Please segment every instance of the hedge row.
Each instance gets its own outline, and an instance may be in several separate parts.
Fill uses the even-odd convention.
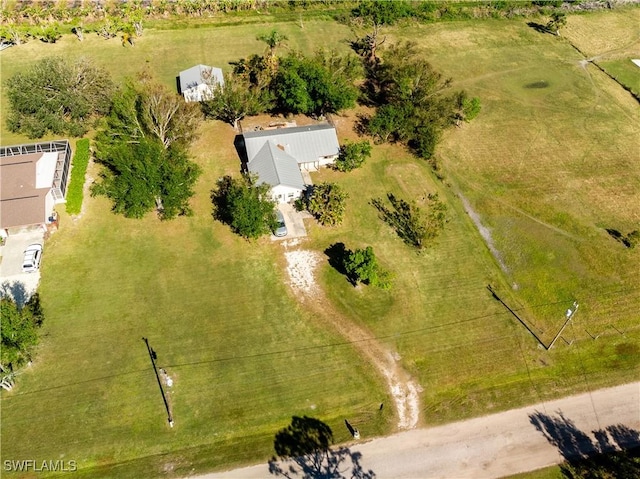
[[[79,139],[76,144],[76,150],[73,159],[73,167],[71,171],[71,179],[68,188],[66,198],[66,210],[68,214],[79,214],[81,210],[83,199],[83,189],[85,180],[85,176],[89,160],[90,151],[89,150],[90,143],[89,139]]]

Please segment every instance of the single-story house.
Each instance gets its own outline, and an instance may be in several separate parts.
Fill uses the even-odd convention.
[[[257,174],[259,182],[268,183],[272,188],[272,198],[278,202],[289,202],[301,196],[306,186],[300,170],[315,171],[321,166],[332,164],[339,154],[339,145],[335,128],[327,123],[308,126],[280,128],[269,130],[262,130],[243,133],[243,141],[247,156],[247,171]]]
[[[51,223],[55,205],[66,202],[65,198],[71,161],[71,149],[68,140],[60,140],[13,146],[0,147],[0,229],[8,229]]]
[[[180,72],[179,77],[179,82],[180,92],[184,97],[186,102],[197,102],[209,99],[213,93],[212,89],[217,85],[224,85],[224,79],[222,71],[220,68],[213,67],[200,64]]]

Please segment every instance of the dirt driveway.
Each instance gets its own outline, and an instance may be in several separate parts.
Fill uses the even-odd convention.
[[[24,254],[24,250],[31,244],[37,243],[44,245],[44,232],[41,228],[34,230],[25,230],[19,233],[13,234],[7,238],[4,246],[0,247],[0,254],[1,258],[0,267],[0,284],[11,293],[18,302],[29,297],[37,288],[40,278],[40,272],[28,273],[22,273],[22,265]],[[46,261],[46,249],[43,253],[43,261]]]

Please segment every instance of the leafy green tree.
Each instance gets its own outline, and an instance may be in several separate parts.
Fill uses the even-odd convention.
[[[177,216],[193,214],[188,201],[194,192],[193,187],[201,171],[197,165],[188,159],[184,149],[178,148],[165,149],[161,143],[152,137],[144,137],[134,143],[118,142],[105,147],[99,145],[97,158],[106,167],[101,174],[101,180],[92,187],[91,194],[108,196],[113,202],[112,210],[129,218],[141,218],[149,212],[155,209],[162,220],[172,219]]]
[[[205,116],[220,120],[230,124],[237,130],[238,126],[238,122],[246,116],[256,115],[267,111],[271,106],[272,98],[268,90],[251,85],[248,80],[240,76],[233,74],[225,75],[224,86],[217,84],[213,87],[212,98],[205,100],[201,104]]]
[[[9,294],[3,294],[0,298],[0,332],[1,336],[0,359],[0,386],[6,389],[12,389],[14,372],[32,359],[32,351],[38,340],[37,329],[43,324],[44,316],[40,303],[39,295],[35,293],[21,308]]]
[[[49,133],[57,135],[66,134],[74,136],[83,136],[88,130],[91,120],[108,112],[113,89],[113,84],[107,72],[95,66],[88,59],[82,59],[72,62],[60,57],[42,59],[30,68],[11,77],[6,82],[10,111],[7,117],[7,124],[10,131],[24,134],[31,138],[40,138]]]
[[[355,143],[348,142],[340,147],[339,155],[335,162],[335,168],[339,171],[344,172],[348,172],[360,167],[363,165],[367,158],[371,157],[371,144],[367,140]]]
[[[171,219],[179,215],[190,215],[192,211],[189,205],[195,183],[201,172],[200,168],[188,158],[187,149],[198,133],[198,126],[202,116],[197,105],[187,104],[174,93],[143,76],[138,82],[128,80],[115,97],[105,127],[96,137],[96,159],[106,167],[101,174],[101,180],[92,186],[92,194],[105,195],[113,201],[113,211],[127,217],[138,218],[155,209],[162,220]]]
[[[379,264],[371,246],[369,246],[364,249],[358,249],[348,252],[345,259],[344,267],[350,280],[355,284],[361,283],[379,287],[383,289],[389,289],[391,286],[391,277],[390,273],[382,269]]]
[[[400,19],[411,16],[413,12],[412,6],[409,1],[399,0],[362,0],[352,10],[350,15],[354,18],[361,19],[362,21],[376,25],[391,25],[395,23]]]
[[[332,226],[340,224],[342,222],[346,208],[346,202],[348,195],[339,185],[335,183],[324,182],[313,186],[311,194],[306,197],[305,204],[307,209],[316,219],[321,224],[327,226]]]
[[[402,43],[392,46],[385,54],[385,61],[371,70],[367,91],[372,102],[379,105],[374,115],[364,121],[362,126],[379,141],[405,142],[419,157],[430,159],[443,130],[464,120],[468,121],[479,112],[479,99],[469,100],[465,92],[446,94],[452,80],[445,78],[430,65],[419,53],[414,43]]]
[[[399,237],[406,243],[420,250],[430,246],[443,229],[447,219],[446,214],[447,208],[445,204],[440,201],[437,194],[429,194],[425,199],[427,203],[427,210],[425,211],[414,202],[410,203],[388,192],[387,197],[391,205],[389,209],[380,198],[372,200],[372,204],[378,211],[381,219],[395,230]]]
[[[211,192],[211,198],[214,209],[214,218],[230,226],[233,232],[248,239],[254,239],[275,230],[277,226],[274,210],[275,203],[269,197],[270,186],[265,183],[257,184],[256,176],[244,175],[240,178],[234,178],[228,175],[218,179],[216,187]]]
[[[277,49],[287,40],[288,40],[287,36],[278,32],[275,29],[270,32],[265,34],[261,34],[256,37],[257,40],[262,41],[266,43],[268,48],[268,52],[267,63],[270,69],[274,72],[278,69],[278,64]]]
[[[271,84],[271,89],[275,96],[277,108],[287,113],[300,113],[317,115],[336,112],[344,109],[353,107],[357,98],[357,90],[349,80],[337,71],[332,72],[317,59],[309,58],[293,54],[281,59],[277,73]]]

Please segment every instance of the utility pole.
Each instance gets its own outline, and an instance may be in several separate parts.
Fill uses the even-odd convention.
[[[174,427],[174,423],[168,402],[166,398],[162,383],[159,376],[157,367],[155,361],[158,358],[155,352],[150,346],[147,338],[143,337],[142,340],[145,342],[151,361],[162,396],[166,410],[170,427]]]
[[[550,350],[556,341],[560,336],[565,328],[571,320],[574,314],[577,310],[579,306],[577,302],[574,302],[573,305],[574,309],[569,308],[567,311],[566,316],[566,320],[565,322],[547,349],[548,350]],[[571,345],[571,343],[567,344]]]

